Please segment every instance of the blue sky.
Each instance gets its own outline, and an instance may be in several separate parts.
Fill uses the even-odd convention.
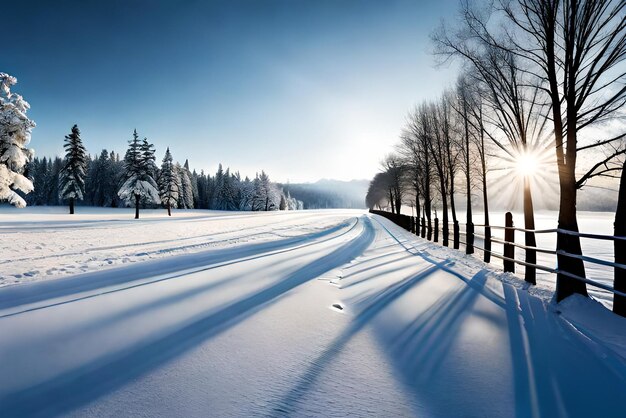
[[[371,177],[379,168],[379,161],[395,144],[408,109],[422,100],[436,97],[455,78],[451,68],[435,68],[428,36],[442,18],[454,18],[457,0],[421,1],[251,1],[168,1],[130,0],[38,2],[23,0],[3,6],[3,30],[5,37],[0,58],[0,70],[19,78],[14,90],[31,103],[30,117],[37,123],[31,144],[38,156],[62,154],[62,140],[75,122],[80,126],[85,144],[92,155],[105,148],[123,153],[134,129],[155,143],[159,160],[168,145],[177,161],[187,158],[193,168],[214,172],[219,161],[250,176],[264,168],[273,180],[297,182],[325,178],[350,179]]]

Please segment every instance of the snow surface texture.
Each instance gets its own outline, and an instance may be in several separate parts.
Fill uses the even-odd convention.
[[[78,207],[76,215],[68,216],[66,207],[33,207],[21,210],[5,206],[0,209],[0,287],[29,281],[42,280],[98,270],[135,262],[167,257],[173,254],[185,254],[218,247],[225,247],[248,242],[260,242],[283,237],[292,237],[311,233],[345,221],[345,214],[300,212],[287,215],[283,212],[272,212],[268,214],[197,210],[174,211],[174,216],[170,218],[165,210],[143,210],[139,220],[133,220],[134,209],[115,209]]]
[[[378,216],[346,211],[309,211],[231,216],[201,212],[171,222],[187,232],[213,234],[222,229],[229,236],[239,236],[243,241],[172,253],[166,257],[50,280],[0,288],[0,416],[348,416],[603,416],[622,416],[626,392],[626,322],[593,301],[576,297],[554,306],[545,293],[530,294],[518,277],[498,273],[476,259],[417,238]],[[120,241],[136,239],[138,251],[141,232],[168,229],[157,215],[134,224],[95,216],[93,220],[46,222],[65,238],[83,231],[86,242],[98,223],[106,236],[124,234]],[[13,225],[13,232],[36,227],[33,220]],[[161,248],[180,246],[172,234],[170,243],[146,243]],[[259,240],[247,239],[256,233],[269,235]]]

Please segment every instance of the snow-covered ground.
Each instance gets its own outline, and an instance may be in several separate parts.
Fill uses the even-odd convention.
[[[195,210],[174,211],[175,216],[169,218],[165,210],[141,210],[140,220],[134,220],[134,209],[79,207],[76,215],[69,216],[65,207],[34,207],[21,210],[8,206],[0,206],[0,239],[2,250],[0,254],[0,286],[43,280],[104,269],[120,265],[200,251],[212,248],[225,248],[243,243],[262,242],[279,238],[294,238],[320,231],[345,221],[341,211],[330,212],[290,212],[287,217],[285,212],[272,212],[265,214],[257,212],[234,212]]]
[[[552,304],[546,292],[528,291],[518,277],[498,272],[473,257],[423,241],[382,218],[357,211],[327,211],[254,214],[208,212],[179,212],[171,219],[146,211],[145,218],[135,222],[130,211],[94,212],[76,216],[38,214],[30,210],[18,224],[8,212],[0,222],[3,258],[12,247],[23,249],[11,257],[25,259],[1,265],[6,286],[0,289],[0,416],[302,416],[605,416],[622,416],[626,393],[626,321],[589,299],[571,298],[559,305]],[[70,265],[64,272],[47,272],[54,267]],[[37,270],[29,279],[23,273]]]

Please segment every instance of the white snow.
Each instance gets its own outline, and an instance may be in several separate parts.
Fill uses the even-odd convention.
[[[176,210],[169,220],[164,211],[147,213],[139,222],[131,220],[132,210],[91,211],[78,207],[78,218],[29,211],[20,223],[3,208],[0,222],[3,252],[15,245],[42,243],[46,236],[51,247],[23,264],[14,273],[30,264],[48,267],[82,257],[122,259],[132,253],[148,252],[153,259],[136,256],[132,264],[115,263],[108,270],[97,264],[78,275],[7,286],[0,290],[0,408],[3,416],[278,416],[581,416],[621,417],[626,390],[625,321],[591,300],[570,299],[557,306],[541,291],[530,294],[519,277],[501,274],[478,260],[417,238],[384,219],[355,211],[296,211],[255,214]],[[120,247],[99,250],[99,246]]]

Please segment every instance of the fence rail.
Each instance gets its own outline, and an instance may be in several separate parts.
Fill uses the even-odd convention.
[[[515,272],[515,265],[521,265],[525,267],[525,280],[536,285],[535,269],[549,273],[562,275],[614,294],[614,312],[624,312],[623,308],[615,310],[615,304],[626,303],[626,293],[593,279],[576,275],[558,268],[558,265],[552,267],[529,261],[526,259],[536,260],[536,253],[540,253],[577,259],[589,263],[613,268],[616,276],[619,270],[626,271],[626,264],[608,261],[585,255],[573,254],[560,250],[542,248],[537,246],[530,246],[515,242],[515,231],[521,232],[525,236],[529,234],[561,234],[577,236],[581,238],[614,241],[626,241],[626,237],[583,233],[560,229],[550,229],[536,230],[513,227],[512,214],[507,212],[505,226],[495,225],[471,224],[469,228],[467,224],[461,224],[457,221],[446,224],[440,223],[438,218],[434,218],[434,223],[422,218],[376,210],[370,210],[370,212],[384,217],[416,235],[426,238],[435,242],[439,242],[442,235],[445,241],[451,238],[447,244],[458,250],[460,244],[465,245],[467,254],[473,253],[475,249],[482,250],[484,262],[490,262],[491,256],[503,261],[504,271]],[[524,260],[515,257],[515,247],[524,250],[526,255]],[[490,235],[492,230],[499,230],[504,231],[504,239]],[[491,243],[503,245],[503,253],[498,253],[491,248]],[[484,235],[474,232],[475,227],[486,229]],[[475,237],[484,240],[482,247],[473,241]],[[459,225],[465,225],[465,231],[459,231]],[[461,240],[459,236],[464,236],[466,240]]]

